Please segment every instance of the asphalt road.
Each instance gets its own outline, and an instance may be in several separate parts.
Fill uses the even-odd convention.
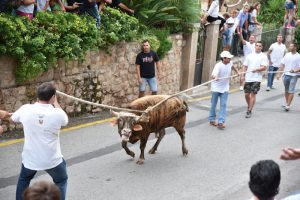
[[[141,166],[135,163],[139,154],[139,143],[130,147],[136,154],[136,158],[132,159],[122,150],[119,136],[117,132],[117,127],[111,127],[109,123],[100,121],[72,129],[63,130],[61,137],[62,151],[67,163],[69,177],[67,199],[76,200],[86,199],[91,200],[150,200],[154,199],[173,200],[195,199],[200,200],[241,200],[250,198],[251,194],[248,188],[249,172],[251,165],[260,159],[273,159],[280,165],[282,174],[281,188],[278,199],[300,190],[300,161],[285,161],[279,160],[281,149],[287,146],[300,147],[300,97],[295,96],[290,112],[284,112],[280,106],[284,103],[282,81],[274,83],[277,89],[266,92],[264,85],[258,95],[252,118],[248,119],[244,118],[246,107],[243,92],[237,91],[229,95],[228,104],[228,116],[225,130],[220,130],[209,125],[207,120],[210,101],[203,99],[188,103],[191,111],[187,115],[186,132],[186,142],[189,152],[187,157],[182,156],[180,138],[173,128],[167,129],[167,134],[161,143],[155,155],[145,154],[145,164]],[[0,143],[0,200],[6,200],[14,199],[16,184],[21,162],[22,141],[12,144]],[[46,173],[38,173],[33,181],[51,179]],[[147,143],[146,151],[150,149],[155,141],[154,136]]]

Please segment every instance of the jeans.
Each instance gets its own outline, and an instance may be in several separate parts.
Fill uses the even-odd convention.
[[[228,96],[228,92],[221,93],[217,92],[212,92],[211,101],[211,106],[209,116],[209,121],[215,121],[216,117],[216,107],[218,102],[218,98],[220,98],[220,109],[219,114],[218,123],[225,123],[227,113],[226,109]]]
[[[268,74],[267,84],[267,88],[268,87],[272,88],[273,84],[273,80],[274,80],[275,75],[274,71],[275,73],[278,69],[278,67],[275,67],[270,65],[268,69],[268,72],[272,72]]]
[[[293,94],[295,91],[295,87],[298,79],[297,76],[284,75],[283,78],[283,83],[285,88],[285,92],[289,92],[287,93]]]
[[[45,170],[52,178],[54,183],[57,185],[60,191],[61,196],[61,200],[65,200],[67,185],[68,176],[67,174],[66,167],[66,163],[64,159],[62,163],[61,163],[57,166],[51,169]],[[20,175],[18,181],[16,193],[16,200],[22,200],[22,195],[25,190],[30,184],[30,182],[33,178],[37,171],[35,170],[28,169],[22,164]]]
[[[152,77],[154,78],[142,78],[143,82],[144,83],[140,83],[139,87],[139,91],[144,92],[146,89],[146,82],[147,82],[149,86],[151,91],[153,92],[157,92],[158,88],[157,87],[157,82],[156,77]]]
[[[96,26],[99,30],[100,26],[101,20],[98,10],[98,7],[96,3],[93,7],[89,7],[84,9],[85,12],[91,16],[96,19]]]

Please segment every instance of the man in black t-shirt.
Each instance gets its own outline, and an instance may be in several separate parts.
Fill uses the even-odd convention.
[[[156,95],[157,93],[157,79],[159,80],[160,71],[159,62],[159,58],[157,54],[153,51],[150,50],[150,46],[149,41],[146,40],[142,42],[143,46],[142,49],[144,50],[138,54],[136,58],[136,65],[137,75],[139,83],[139,97],[143,97],[145,95],[146,85],[146,81],[150,87],[151,92],[152,90],[152,95]],[[157,73],[155,77],[155,74],[155,66],[157,70]]]

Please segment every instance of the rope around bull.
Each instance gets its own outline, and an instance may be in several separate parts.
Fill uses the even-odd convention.
[[[152,110],[156,108],[169,99],[182,94],[190,91],[202,86],[207,85],[212,82],[224,79],[231,79],[231,78],[239,76],[243,74],[250,73],[251,71],[247,72],[242,72],[238,74],[226,77],[221,77],[216,80],[214,79],[211,80],[203,83],[199,85],[187,89],[174,94],[162,100],[153,106],[151,107],[149,107],[145,110],[144,111],[131,109],[123,108],[96,103],[85,100],[69,95],[57,90],[56,92],[60,95],[67,97],[76,101],[91,105],[108,109],[115,110],[130,112],[143,113],[147,114]],[[277,73],[282,73],[287,72],[289,71],[276,71],[274,72],[267,72],[268,74]]]

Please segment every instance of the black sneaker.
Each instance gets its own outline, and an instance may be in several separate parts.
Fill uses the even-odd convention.
[[[247,111],[245,117],[246,118],[251,118],[252,112],[251,111]]]
[[[298,93],[298,96],[300,96],[300,93]]]

